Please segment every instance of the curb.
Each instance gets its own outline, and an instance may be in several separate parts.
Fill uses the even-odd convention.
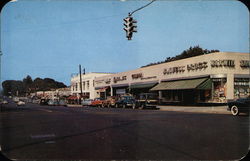
[[[163,111],[167,111],[182,112],[199,113],[204,113],[221,114],[231,114],[230,111],[227,111],[227,107],[226,106],[222,106],[218,107],[219,106],[213,107],[215,106],[209,107],[192,107],[176,106],[158,106],[156,107],[160,109],[159,110]]]
[[[81,105],[73,105],[67,104],[67,107],[73,107],[71,108],[77,107],[75,108],[84,107]]]

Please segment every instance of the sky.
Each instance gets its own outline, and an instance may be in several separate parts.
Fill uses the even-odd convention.
[[[173,57],[192,46],[198,45],[204,49],[210,50],[215,49],[225,52],[240,52],[249,53],[249,12],[246,6],[241,2],[234,0],[216,0],[218,1],[204,0],[181,1],[175,0],[157,0],[148,6],[134,13],[133,18],[137,20],[137,28],[138,32],[133,34],[132,40],[127,40],[123,24],[123,19],[127,17],[128,13],[133,11],[145,5],[151,1],[147,0],[101,0],[97,1],[83,0],[14,0],[16,1],[7,3],[1,11],[1,46],[2,56],[1,65],[2,69],[1,80],[21,80],[29,74],[33,79],[38,77],[43,78],[52,78],[65,84],[70,85],[71,74],[79,72],[79,64],[89,72],[112,72],[110,73],[122,72],[135,69],[153,62],[163,61],[168,57]]]

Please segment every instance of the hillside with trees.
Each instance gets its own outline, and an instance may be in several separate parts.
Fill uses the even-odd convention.
[[[21,81],[22,80],[5,80],[2,84],[3,90],[3,94],[9,96],[7,95],[11,95],[18,96],[16,95],[22,96],[26,96],[24,95],[29,94],[36,91],[44,91],[59,88],[63,88],[67,86],[64,83],[55,81],[54,79],[48,78],[43,78],[45,79],[39,78],[34,78],[36,79],[32,80],[31,76],[28,75],[28,76]]]
[[[178,60],[192,57],[206,54],[217,52],[219,52],[219,50],[211,50],[203,49],[198,45],[196,46],[188,48],[190,49],[185,50],[180,54],[174,57],[167,57],[164,61],[160,61],[155,63],[151,63],[147,65],[141,67],[146,67],[150,66],[164,63]]]

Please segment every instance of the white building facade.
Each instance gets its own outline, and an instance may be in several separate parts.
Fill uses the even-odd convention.
[[[107,73],[86,73],[81,75],[81,82],[83,83],[80,83],[80,74],[75,75],[71,77],[71,88],[70,86],[71,91],[71,95],[75,96],[80,97],[81,91],[82,89],[82,95],[85,99],[86,98],[92,99],[100,97],[100,92],[97,90],[95,90],[95,86],[94,81],[96,78],[106,76],[111,74]]]
[[[62,88],[54,89],[47,91],[38,91],[32,94],[32,96],[36,96],[40,98],[53,99],[65,98],[71,95],[71,91],[69,87],[65,87],[67,88]]]
[[[209,102],[225,103],[227,100],[236,98],[249,96],[250,76],[249,77],[250,67],[250,57],[249,53],[221,52],[217,52],[198,56],[164,63],[140,68],[133,70],[95,78],[95,89],[101,92],[105,89],[105,95],[118,95],[128,93],[136,95],[143,92],[153,92],[158,93],[159,99],[165,102],[181,102],[186,103]]]

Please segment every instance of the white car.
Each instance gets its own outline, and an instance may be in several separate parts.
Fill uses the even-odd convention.
[[[25,102],[23,101],[18,101],[17,104],[17,106],[21,106],[25,105]]]
[[[4,104],[8,104],[8,101],[4,100],[3,103]]]

